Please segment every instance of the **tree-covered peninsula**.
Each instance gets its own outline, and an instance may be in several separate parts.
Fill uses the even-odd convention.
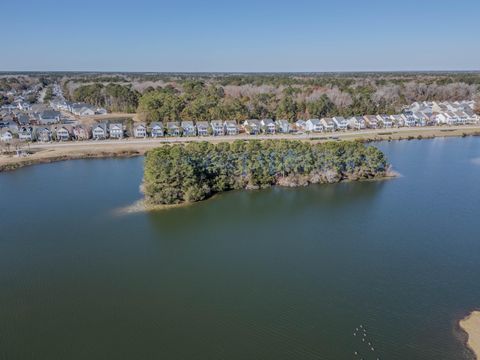
[[[143,188],[147,203],[152,205],[173,204],[203,200],[216,193],[236,189],[252,189],[269,187],[273,185],[290,186],[301,186],[313,183],[331,183],[347,180],[371,179],[385,176],[387,171],[387,161],[380,149],[357,142],[332,142],[315,144],[298,141],[285,140],[283,141],[237,141],[230,143],[212,143],[204,142],[163,146],[148,152],[145,163]]]

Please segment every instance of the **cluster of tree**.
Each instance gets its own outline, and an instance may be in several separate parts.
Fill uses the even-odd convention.
[[[65,94],[70,100],[88,102],[112,111],[133,112],[137,110],[147,121],[235,119],[239,121],[251,118],[296,119],[303,118],[398,113],[404,106],[416,101],[451,101],[473,99],[480,91],[480,72],[376,73],[291,73],[253,74],[125,73],[112,74],[90,73],[41,73],[0,78],[0,89],[20,86],[14,82],[23,82],[22,78],[35,79],[44,86],[61,80]]]
[[[40,79],[33,78],[29,76],[25,76],[12,76],[0,77],[0,92],[5,92],[13,90],[18,91],[26,90],[33,84],[40,80]]]
[[[215,193],[235,189],[265,188],[273,185],[298,186],[313,183],[331,183],[347,179],[364,179],[385,176],[387,169],[387,162],[383,153],[376,148],[357,142],[333,142],[318,144],[286,140],[282,141],[236,141],[232,143],[221,143],[215,144],[207,142],[163,146],[148,152],[145,162],[143,187],[147,203],[152,204],[174,204],[199,201],[208,197]]]
[[[75,89],[70,97],[73,101],[89,103],[98,107],[103,107],[112,112],[125,112],[132,113],[136,111],[140,94],[129,85],[122,85],[110,83],[106,85],[99,83],[93,83],[95,84],[83,85]]]
[[[318,118],[329,116],[347,116],[382,113],[392,114],[396,112],[395,107],[382,99],[376,101],[369,90],[357,89],[355,94],[342,93],[338,90],[306,91],[293,87],[287,87],[277,92],[256,92],[232,94],[230,87],[227,94],[223,87],[215,85],[208,85],[199,81],[189,81],[184,83],[181,90],[170,86],[154,89],[147,89],[140,99],[137,111],[142,119],[148,121],[175,121],[185,119],[199,121],[203,120],[232,119],[239,121],[251,118],[260,119],[264,118],[283,119],[293,121],[297,119]]]
[[[53,90],[52,86],[48,86],[45,91],[44,99],[43,97],[44,102],[48,103],[49,101],[53,99]]]

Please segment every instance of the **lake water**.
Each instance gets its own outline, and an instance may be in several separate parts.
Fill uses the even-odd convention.
[[[28,167],[0,175],[0,359],[209,359],[370,359],[409,360],[470,359],[456,328],[456,321],[480,304],[480,138],[460,138],[378,143],[402,177],[388,181],[319,185],[296,189],[274,188],[262,191],[229,192],[192,206],[151,213],[119,215],[114,210],[132,203],[141,197],[142,159],[81,160]]]

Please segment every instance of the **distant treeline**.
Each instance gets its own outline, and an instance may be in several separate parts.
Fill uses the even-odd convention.
[[[93,83],[95,84],[84,85],[77,88],[70,94],[70,99],[76,102],[84,102],[99,107],[106,108],[112,112],[121,112],[134,113],[137,109],[140,93],[132,89],[131,85],[123,85],[111,83],[104,85],[101,83]]]
[[[480,85],[480,73],[344,73],[342,74],[124,74],[116,76],[90,75],[83,77],[75,77],[66,81],[79,86],[71,91],[70,97],[75,101],[84,101],[106,108],[111,111],[138,112],[141,118],[147,122],[160,121],[233,119],[240,121],[251,118],[266,118],[290,120],[339,116],[354,116],[372,114],[397,114],[404,106],[416,101],[452,101],[473,99],[478,96]],[[84,84],[89,81],[94,83]]]
[[[174,204],[199,201],[219,192],[235,189],[265,188],[273,185],[292,186],[300,186],[312,183],[332,183],[347,179],[358,180],[385,176],[387,169],[387,162],[383,153],[374,147],[357,142],[334,142],[315,144],[294,140],[270,141],[239,141],[213,144],[208,142],[168,145],[157,148],[147,153],[144,171],[144,191],[147,203],[156,205],[161,204]]]

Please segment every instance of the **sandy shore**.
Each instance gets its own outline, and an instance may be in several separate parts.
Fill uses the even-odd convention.
[[[475,135],[480,135],[480,125],[473,126],[449,127],[402,128],[339,132],[328,134],[323,133],[315,134],[287,135],[283,134],[250,136],[243,134],[236,136],[160,138],[111,140],[97,141],[32,143],[25,149],[32,153],[25,157],[0,155],[0,172],[14,169],[24,166],[35,164],[74,159],[115,157],[124,157],[142,155],[148,150],[164,144],[194,142],[203,141],[220,142],[240,140],[291,139],[319,142],[340,140],[357,140],[372,141],[428,138]]]
[[[474,353],[477,359],[480,359],[480,311],[474,311],[465,318],[460,320],[459,324],[462,330],[464,330],[468,334],[468,338],[467,345]]]

